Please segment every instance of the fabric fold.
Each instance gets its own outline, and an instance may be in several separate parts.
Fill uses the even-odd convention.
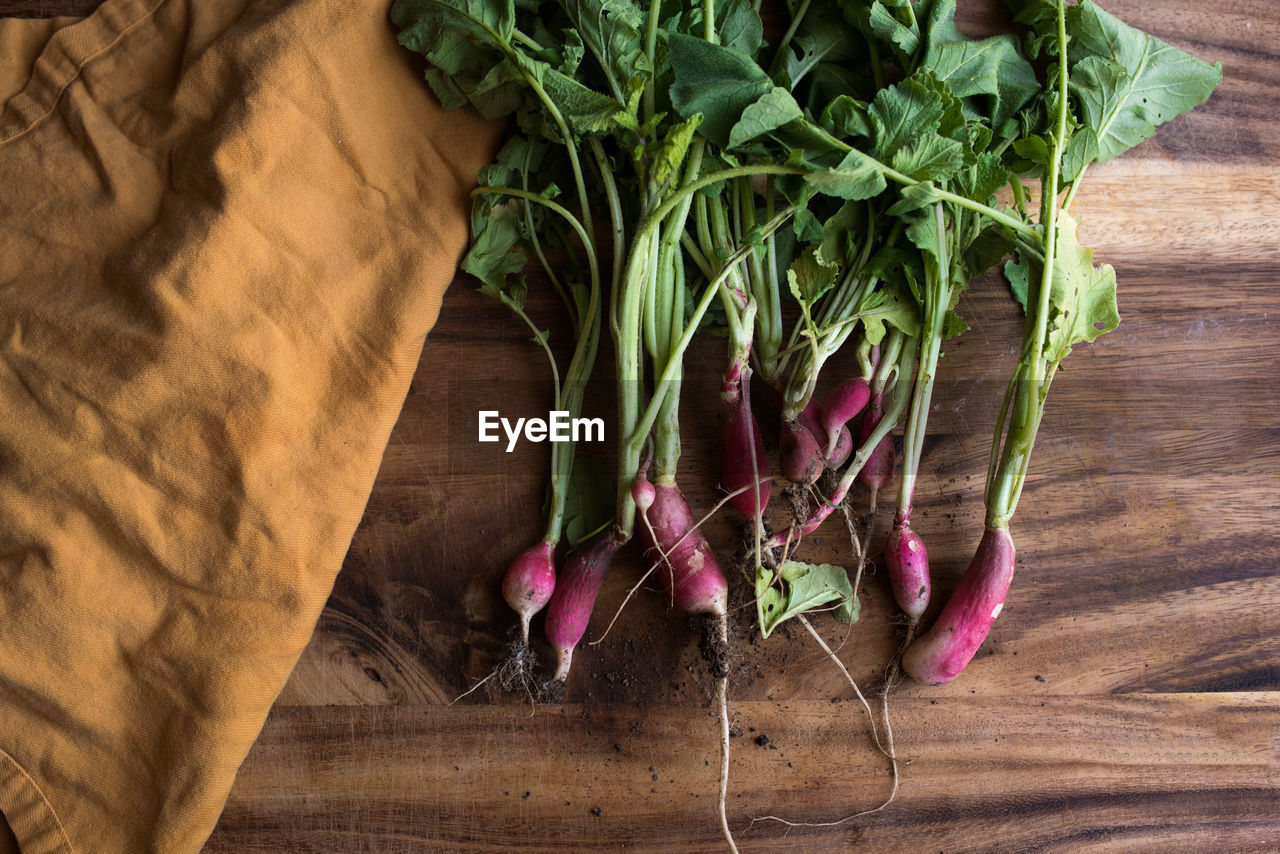
[[[496,145],[499,128],[468,114],[443,112],[394,40],[385,5],[325,0],[108,0],[88,19],[26,27],[0,23],[0,44],[18,44],[31,69],[0,67],[0,261],[0,557],[0,808],[27,851],[197,851],[215,823],[239,766],[312,631],[369,495],[384,448],[466,238],[467,193]]]

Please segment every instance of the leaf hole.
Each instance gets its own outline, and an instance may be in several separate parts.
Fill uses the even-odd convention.
[[[1095,321],[1092,326],[1097,330],[1103,330],[1106,328],[1106,324],[1102,321]]]

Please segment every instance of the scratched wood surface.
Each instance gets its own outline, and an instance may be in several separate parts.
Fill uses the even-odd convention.
[[[890,789],[888,766],[871,744],[868,720],[840,673],[801,630],[759,641],[741,621],[730,690],[735,731],[728,812],[743,851],[1118,851],[1259,851],[1280,849],[1280,205],[1280,8],[1273,1],[1113,0],[1103,5],[1137,25],[1226,68],[1215,98],[1120,160],[1092,170],[1075,206],[1084,217],[1083,237],[1120,275],[1122,327],[1075,354],[1055,386],[1014,530],[1019,572],[1006,609],[970,670],[944,689],[903,685],[891,696],[890,714],[904,766],[898,799],[883,811],[832,827],[789,827],[760,817],[823,823],[879,804]],[[643,568],[633,550],[617,559],[562,706],[537,706],[480,690],[449,706],[498,661],[511,623],[496,587],[509,557],[537,537],[547,446],[522,446],[513,453],[474,441],[479,408],[525,417],[547,410],[548,377],[522,326],[459,280],[447,297],[342,572],[312,641],[246,761],[208,852],[723,850],[714,818],[717,751],[710,683],[697,655],[697,629],[647,588],[603,631]],[[980,533],[982,483],[994,417],[1021,326],[998,280],[983,278],[960,305],[974,331],[949,346],[936,392],[915,517],[933,556],[939,605],[962,571]],[[715,502],[717,341],[695,346],[683,409],[682,484],[699,509]],[[882,577],[870,576],[862,588],[863,619],[850,630],[822,617],[814,621],[861,685],[874,681],[894,648],[898,630]],[[0,14],[86,14],[95,0],[0,0]],[[848,537],[833,524],[803,547],[808,560],[848,562]],[[961,3],[961,27],[975,36],[1003,27],[994,3]],[[727,553],[735,539],[734,522],[723,513],[708,524],[710,540]],[[610,417],[607,391],[588,414]],[[583,449],[609,463],[609,443]],[[607,388],[612,366],[606,358],[597,369]]]

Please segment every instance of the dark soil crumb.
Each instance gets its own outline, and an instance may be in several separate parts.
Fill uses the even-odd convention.
[[[624,753],[625,749],[623,745],[619,743],[615,743],[614,748],[618,753]]]
[[[731,641],[722,640],[719,635],[718,618],[710,618],[703,621],[702,633],[699,647],[702,656],[708,665],[712,676],[717,679],[726,678],[728,674],[731,649]]]
[[[1044,683],[1046,682],[1045,678],[1041,675],[1038,674],[1034,677],[1037,682]]]
[[[757,745],[763,747],[769,746],[770,742],[769,737],[765,734],[761,734],[754,740]]]
[[[595,807],[590,810],[592,815],[598,817],[602,815],[602,809],[599,807]]]
[[[551,680],[542,687],[540,694],[540,701],[553,704],[559,702],[564,699],[566,686],[564,680]]]
[[[785,489],[783,493],[784,499],[789,507],[794,521],[798,526],[808,518],[810,506],[807,487],[797,484],[792,484]]]
[[[741,727],[737,725],[734,725],[730,727],[729,733],[731,737],[740,737],[743,735],[743,731]]]

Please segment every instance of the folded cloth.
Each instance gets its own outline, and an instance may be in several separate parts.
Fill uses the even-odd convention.
[[[386,4],[329,0],[109,0],[80,21],[0,21],[0,681],[0,808],[24,854],[198,851],[218,818],[238,768],[312,631],[370,492],[385,444],[465,241],[467,192],[495,147],[498,128],[463,112],[442,112],[394,36]]]

